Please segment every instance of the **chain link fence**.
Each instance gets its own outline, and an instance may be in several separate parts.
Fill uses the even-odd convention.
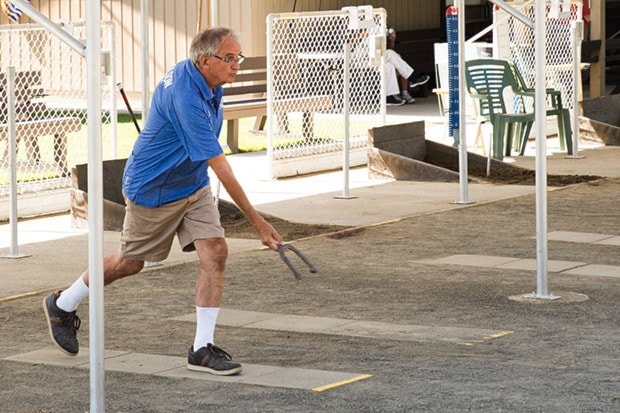
[[[7,67],[13,67],[15,71],[14,87],[15,91],[16,135],[17,148],[16,165],[19,194],[71,187],[70,173],[74,165],[87,162],[87,89],[99,85],[87,85],[86,60],[39,24],[0,25],[0,197],[7,197],[10,192],[10,179],[8,121],[9,101]],[[101,46],[103,67],[102,85],[102,100],[103,145],[107,152],[103,155],[113,159],[117,156],[115,79],[113,74],[114,60],[114,25],[109,22],[101,22]],[[64,29],[77,39],[86,39],[85,23],[63,23]]]
[[[385,44],[386,22],[386,10],[367,8],[348,8],[342,11],[275,14],[269,15],[267,20],[268,98],[268,155],[271,177],[282,177],[333,169],[343,165],[343,150],[348,139],[350,149],[349,166],[364,165],[367,161],[368,129],[385,124],[385,80],[382,53]]]
[[[568,10],[556,16],[551,16],[551,7],[547,7],[546,22],[546,87],[555,89],[561,92],[563,106],[570,109],[574,117],[574,96],[580,90],[574,90],[573,81],[574,77],[573,64],[573,58],[580,59],[580,56],[573,57],[573,34],[572,25],[574,21],[582,19],[582,11],[581,4],[573,2]],[[513,61],[520,71],[525,81],[533,89],[535,85],[535,31],[502,10],[495,10],[495,19],[504,23],[495,26],[498,52],[499,57]],[[535,22],[535,1],[514,1],[512,5],[531,20]],[[528,103],[533,106],[533,101]],[[531,106],[528,110],[532,110]]]

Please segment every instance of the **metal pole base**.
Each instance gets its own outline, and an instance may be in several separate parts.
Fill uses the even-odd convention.
[[[474,204],[475,202],[476,201],[471,201],[459,200],[457,201],[453,201],[449,203],[452,204],[456,204],[465,205]]]
[[[348,196],[343,195],[339,196],[335,196],[332,198],[337,199],[354,199],[359,197],[355,196]]]
[[[528,294],[524,294],[523,297],[528,299],[532,299],[551,300],[556,300],[561,298],[560,296],[556,296],[551,294],[545,295],[539,295],[536,293],[532,293]]]
[[[577,154],[578,155],[568,155],[564,158],[567,159],[581,159],[586,158],[586,156]]]
[[[0,255],[0,258],[13,259],[17,259],[29,257],[32,255],[30,254],[21,254],[17,253],[19,254],[4,254]]]
[[[565,291],[556,291],[557,296],[555,295],[537,295],[536,293],[515,295],[508,297],[510,300],[523,303],[528,303],[534,305],[543,305],[555,303],[560,303],[564,304],[569,303],[578,303],[587,301],[590,298],[584,294]]]

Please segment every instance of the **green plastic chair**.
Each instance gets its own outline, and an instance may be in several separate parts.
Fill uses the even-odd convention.
[[[568,153],[572,153],[572,131],[570,123],[570,114],[568,109],[563,107],[561,92],[551,88],[546,88],[547,102],[549,106],[546,112],[547,116],[556,116],[558,124],[558,133],[560,148]],[[529,88],[522,75],[515,64],[508,61],[508,63],[512,69],[520,90],[524,93],[530,94],[534,96],[535,92],[535,88]],[[519,150],[519,154],[523,155],[533,123],[532,121],[526,128],[525,134],[521,136],[514,142],[514,148]],[[533,98],[532,99],[531,111],[533,112]]]
[[[466,62],[466,77],[467,87],[471,97],[476,101],[478,113],[482,120],[490,122],[493,126],[493,133],[491,153],[494,159],[502,160],[504,155],[510,157],[512,146],[522,155],[535,118],[533,107],[535,92],[527,88],[523,79],[516,67],[511,63],[505,60],[495,59],[474,59]],[[554,90],[547,89],[552,106],[547,109],[547,116],[556,116],[558,121],[558,132],[562,148],[567,147],[570,152],[572,148],[569,111],[562,107],[560,93]],[[508,111],[504,94],[508,91],[512,92],[513,100],[513,111]],[[533,108],[527,111],[527,104]]]

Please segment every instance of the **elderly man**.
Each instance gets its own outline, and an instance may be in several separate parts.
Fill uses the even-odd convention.
[[[161,261],[168,256],[175,234],[184,251],[196,251],[199,261],[199,273],[195,290],[197,325],[193,345],[189,348],[187,367],[191,370],[204,371],[218,375],[230,375],[240,373],[242,368],[227,352],[214,345],[214,331],[223,291],[225,266],[228,251],[218,209],[214,202],[209,183],[208,168],[212,168],[225,189],[255,228],[263,244],[275,250],[283,243],[282,235],[254,209],[233,173],[218,141],[223,120],[222,85],[233,81],[244,58],[237,35],[228,28],[213,28],[199,33],[192,41],[189,58],[178,63],[167,72],[154,91],[151,110],[144,129],[140,134],[125,167],[122,186],[127,204],[119,251],[104,258],[104,284],[141,272],[145,261]],[[42,301],[53,343],[68,355],[78,355],[79,347],[76,335],[80,322],[76,312],[79,303],[88,296],[89,274],[86,270],[67,290],[53,292]]]

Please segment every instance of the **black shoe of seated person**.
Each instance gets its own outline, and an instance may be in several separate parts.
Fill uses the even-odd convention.
[[[418,86],[420,86],[427,83],[430,79],[431,78],[427,75],[411,75],[408,80],[409,80],[409,87],[412,89]]]
[[[400,96],[396,95],[391,95],[386,97],[386,105],[389,106],[400,106],[405,104],[406,103]]]

